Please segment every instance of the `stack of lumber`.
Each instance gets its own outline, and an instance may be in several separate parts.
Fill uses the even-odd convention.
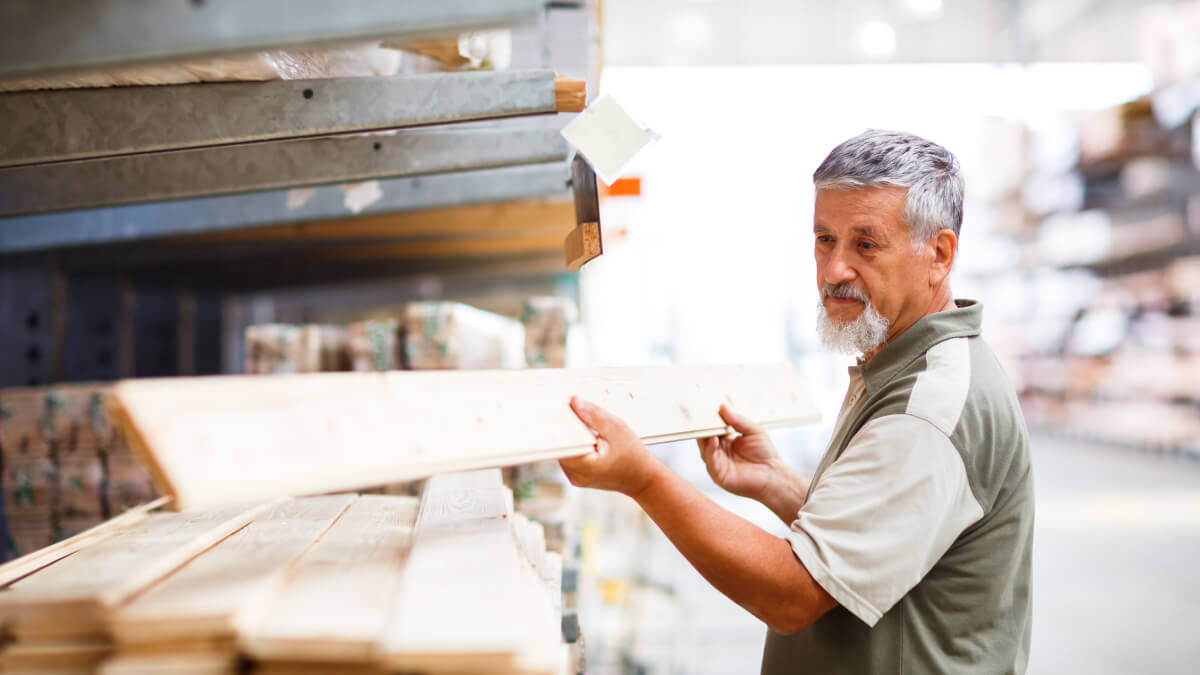
[[[244,333],[245,345],[244,371],[248,374],[278,374],[351,371],[376,372],[400,369],[492,369],[525,367],[525,332],[521,322],[461,303],[436,301],[407,303],[397,317],[372,318],[347,325],[270,323],[247,326]],[[565,319],[557,304],[546,306],[545,299],[534,299],[542,302],[526,310],[538,331],[538,351],[530,365],[565,365],[566,344]]]
[[[122,433],[109,421],[106,401],[112,386],[105,384],[76,384],[47,387],[0,389],[0,459],[4,506],[11,542],[0,542],[8,547],[9,556],[22,555],[89,528],[130,507],[149,501],[155,496],[149,475],[129,448]]]
[[[567,298],[548,296],[527,298],[523,304],[521,320],[525,330],[525,359],[529,367],[554,367],[560,368],[568,366],[568,331],[576,319],[575,303]]]
[[[410,302],[405,309],[403,328],[403,354],[405,367],[414,370],[445,369],[485,369],[520,368],[526,366],[523,352],[524,332],[521,323],[459,302]]]
[[[0,581],[11,582],[0,595],[0,620],[14,640],[0,655],[3,672],[136,674],[145,673],[234,673],[249,667],[260,673],[332,672],[515,673],[562,673],[565,653],[560,627],[561,560],[546,550],[538,527],[512,511],[512,498],[496,470],[434,476],[420,497],[338,494],[229,506],[203,511],[132,513],[105,524],[99,531],[39,559],[23,562],[20,570],[0,566]]]

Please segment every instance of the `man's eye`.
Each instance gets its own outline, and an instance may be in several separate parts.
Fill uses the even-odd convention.
[[[832,237],[828,235],[817,235],[817,241],[827,243],[832,241]]]
[[[865,249],[875,249],[876,245],[871,242],[867,242],[859,242],[859,246]]]

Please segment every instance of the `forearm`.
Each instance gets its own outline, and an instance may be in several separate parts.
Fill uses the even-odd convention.
[[[806,626],[832,607],[832,600],[816,586],[785,540],[774,536],[719,506],[690,484],[661,464],[652,481],[640,493],[632,495],[641,507],[704,578],[725,595],[777,631],[793,632]]]

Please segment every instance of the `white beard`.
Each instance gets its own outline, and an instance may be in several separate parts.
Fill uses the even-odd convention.
[[[823,345],[836,352],[854,355],[860,355],[870,353],[885,342],[890,322],[878,313],[869,302],[864,303],[864,308],[859,317],[849,322],[838,322],[829,316],[822,302],[818,300],[818,315],[817,326],[819,337]]]

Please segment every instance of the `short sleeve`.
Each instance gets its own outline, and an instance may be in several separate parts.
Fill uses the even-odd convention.
[[[962,531],[982,517],[983,511],[972,492],[962,458],[947,436],[927,421],[904,413],[872,419],[857,433],[840,457],[825,470],[786,535],[795,553],[816,581],[840,604],[871,627],[930,571]]]

